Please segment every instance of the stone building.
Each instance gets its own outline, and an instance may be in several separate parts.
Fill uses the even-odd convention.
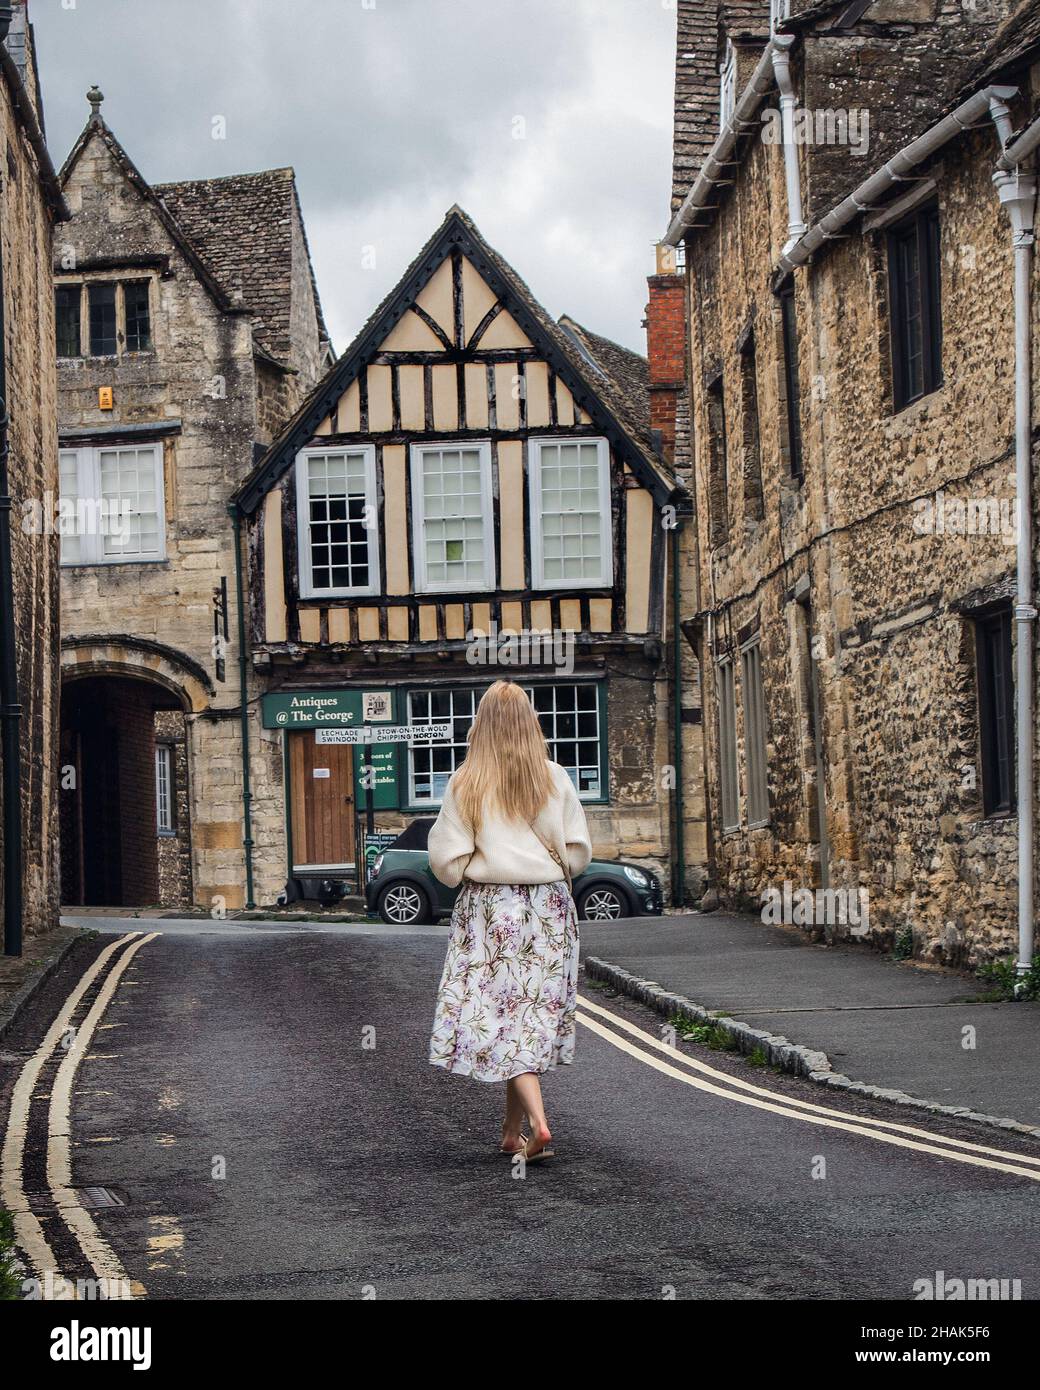
[[[56,494],[58,471],[53,317],[50,271],[54,225],[68,214],[44,139],[42,106],[32,33],[24,3],[0,5],[0,131],[5,159],[0,200],[0,323],[0,395],[11,422],[3,434],[0,492],[11,498],[11,511],[0,515],[0,525],[9,529],[11,568],[10,584],[0,564],[0,659],[5,665],[0,700],[9,713],[5,738],[20,754],[4,772],[19,771],[19,788],[5,775],[0,825],[4,854],[1,876],[7,948],[16,951],[20,932],[30,936],[54,926],[57,916],[57,747],[59,699],[58,644],[58,537],[45,503]],[[13,874],[20,883],[20,893],[12,891]],[[20,833],[14,833],[15,816],[20,820]]]
[[[54,265],[63,507],[72,508],[62,543],[62,761],[70,788],[61,801],[62,893],[64,902],[114,905],[199,904],[217,911],[241,906],[251,897],[242,732],[258,737],[257,684],[250,668],[239,663],[236,528],[227,505],[257,456],[322,373],[330,356],[292,169],[154,186],[144,179],[101,115],[102,94],[94,89],[89,119],[60,174],[72,217],[55,249]]]
[[[264,845],[264,891],[310,892],[323,876],[361,884],[366,853],[419,815],[435,813],[448,778],[462,757],[477,698],[494,677],[511,674],[528,688],[554,757],[568,769],[586,805],[598,854],[632,860],[670,885],[674,695],[666,648],[672,519],[686,500],[651,432],[648,362],[566,318],[554,322],[461,210],[454,208],[348,349],[264,454],[235,497],[249,528],[253,666],[264,685],[264,733],[253,760],[258,793],[255,835]],[[383,723],[415,729],[444,726],[418,741],[355,748],[326,737],[347,727]]]
[[[854,935],[927,958],[965,965],[1015,948],[1018,881],[1013,670],[1018,639],[1012,601],[1015,590],[1015,434],[1014,255],[1009,211],[1033,223],[1028,178],[993,178],[1004,143],[1037,109],[1040,24],[1035,2],[1008,16],[1000,1],[969,6],[937,0],[814,3],[789,16],[781,4],[679,0],[673,217],[665,241],[686,251],[696,522],[688,534],[698,584],[683,625],[703,665],[710,867],[723,904],[759,910],[769,889],[791,919],[828,936]],[[815,890],[799,916],[789,911],[798,889]]]

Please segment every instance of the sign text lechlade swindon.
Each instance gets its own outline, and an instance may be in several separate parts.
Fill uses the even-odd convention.
[[[320,728],[316,730],[315,740],[318,745],[344,744],[358,746],[365,746],[392,743],[420,743],[445,740],[452,738],[452,724],[436,724],[400,726],[371,726],[332,728]]]

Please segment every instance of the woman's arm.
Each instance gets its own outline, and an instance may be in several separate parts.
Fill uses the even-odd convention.
[[[473,836],[460,817],[450,783],[445,792],[439,815],[429,834],[428,847],[430,869],[438,880],[452,889],[460,884],[469,861],[476,849]]]
[[[563,823],[568,865],[572,878],[583,872],[591,860],[591,842],[585,810],[568,775],[563,790]]]

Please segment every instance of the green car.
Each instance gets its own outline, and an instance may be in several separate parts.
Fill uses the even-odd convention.
[[[451,914],[458,891],[441,884],[430,871],[426,841],[434,818],[420,818],[413,821],[392,844],[377,857],[365,892],[368,910],[390,925],[408,925],[431,922]],[[656,876],[641,867],[625,863],[594,860],[574,881],[573,888],[579,919],[599,921],[662,914],[662,888]]]

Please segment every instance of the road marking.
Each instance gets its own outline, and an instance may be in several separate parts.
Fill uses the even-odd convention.
[[[141,948],[156,938],[159,933],[152,933],[137,940],[127,948],[108,974],[77,1034],[74,1045],[67,1052],[60,1065],[52,1087],[48,1119],[47,1180],[55,1202],[99,1280],[108,1281],[108,1287],[129,1288],[131,1282],[115,1254],[104,1240],[90,1214],[79,1202],[72,1186],[70,1140],[72,1087],[78,1067],[127,967]],[[119,1296],[129,1298],[135,1295],[127,1293]]]
[[[84,973],[76,987],[69,995],[35,1053],[25,1063],[12,1091],[7,1125],[0,1157],[0,1202],[12,1215],[17,1243],[41,1281],[48,1272],[57,1273],[57,1260],[51,1250],[40,1222],[31,1210],[24,1188],[24,1148],[27,1137],[30,1102],[41,1071],[68,1029],[73,1015],[81,999],[113,954],[140,933],[132,932],[123,936],[104,949]],[[72,1298],[72,1293],[61,1291],[58,1298]]]
[[[861,1119],[846,1111],[790,1097],[733,1076],[674,1048],[623,1018],[579,995],[579,1002],[585,1008],[607,1019],[617,1027],[639,1038],[646,1044],[701,1073],[718,1079],[726,1085],[758,1096],[781,1100],[785,1106],[840,1119]],[[938,1142],[967,1151],[1040,1167],[1040,1156],[1026,1155],[947,1137],[926,1129],[872,1118],[861,1120],[873,1129],[885,1129]]]
[[[849,1122],[856,1118],[848,1115],[844,1121],[802,1110],[784,1103],[770,1102],[734,1089],[725,1089],[698,1076],[692,1075],[636,1046],[590,1017],[578,1011],[577,1018],[584,1026],[619,1050],[670,1077],[692,1087],[726,1100],[822,1127],[843,1131],[897,1147],[933,1155],[958,1162],[1024,1177],[1040,1182],[1040,1170],[1022,1167],[967,1153],[954,1148],[942,1148],[871,1127],[871,1121]],[[649,1034],[642,1034],[645,1041],[656,1042]],[[1018,1161],[1019,1155],[1009,1155]],[[726,1077],[727,1085],[733,1078]]]
[[[82,999],[113,956],[141,934],[131,931],[114,941],[102,951],[86,970],[66,999],[36,1051],[25,1063],[13,1088],[0,1158],[0,1203],[11,1213],[17,1243],[43,1287],[49,1273],[57,1286],[56,1297],[61,1300],[75,1299],[74,1287],[60,1276],[57,1261],[41,1224],[31,1208],[24,1186],[24,1152],[27,1139],[30,1103],[43,1068],[61,1042]]]

